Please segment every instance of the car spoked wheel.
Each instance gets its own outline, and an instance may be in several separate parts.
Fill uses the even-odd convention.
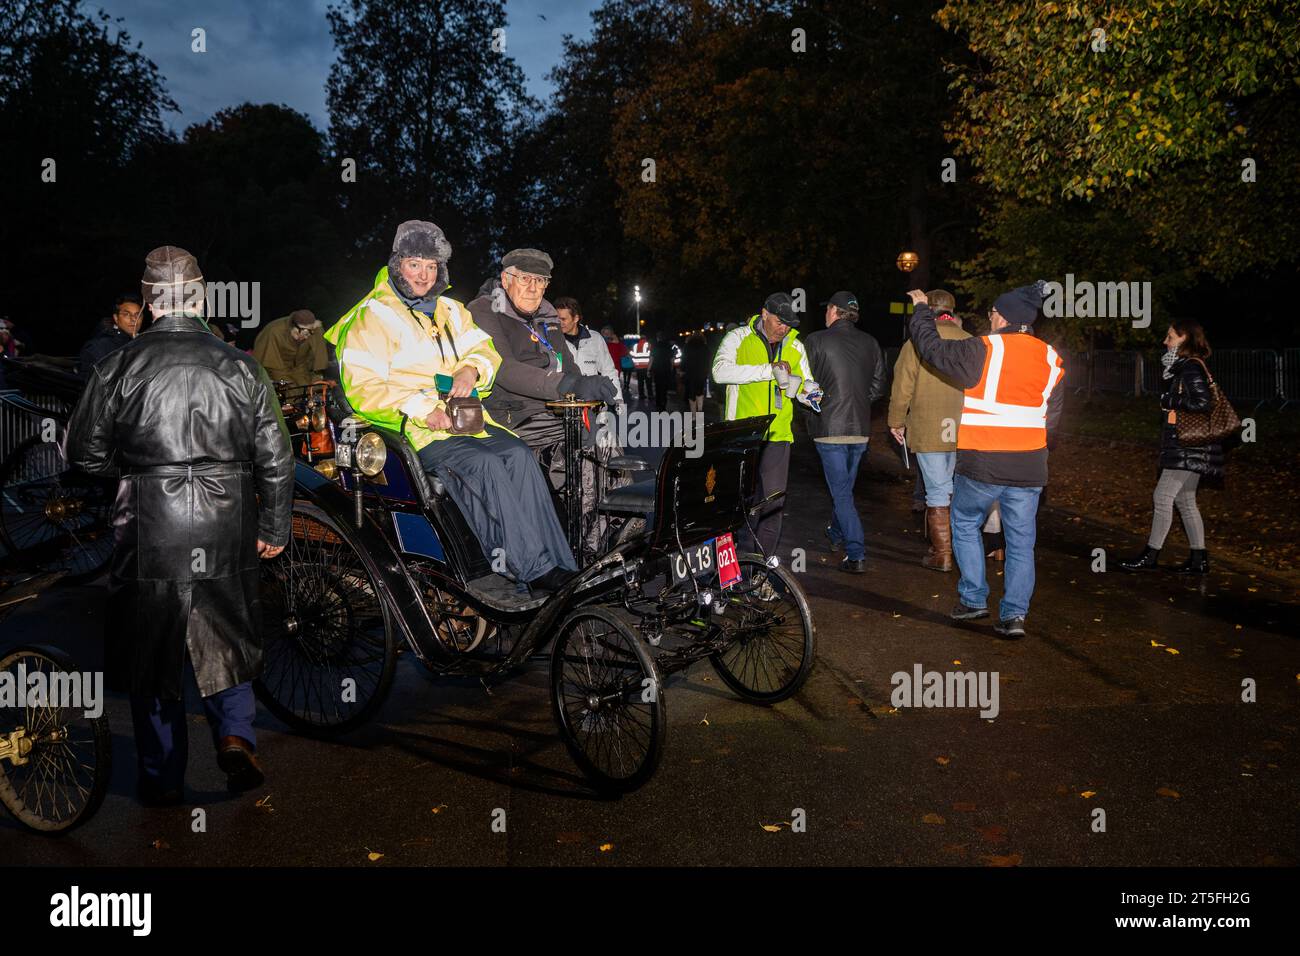
[[[365,722],[385,699],[393,679],[397,653],[389,616],[358,553],[334,522],[318,508],[297,500],[294,504],[290,540],[281,556],[262,563],[262,605],[264,628],[264,670],[255,687],[258,696],[276,716],[298,730],[325,735],[341,734]]]
[[[86,700],[55,699],[55,689],[69,689],[71,682],[55,675],[76,675],[76,667],[61,652],[48,648],[23,647],[0,659],[0,673],[8,674],[4,680],[22,683],[25,694],[24,706],[0,706],[0,801],[24,827],[46,834],[61,834],[88,820],[103,801],[111,774],[111,735],[106,716],[85,717]],[[44,686],[45,692],[38,700],[31,699],[34,686]],[[77,707],[61,706],[73,702]]]
[[[602,608],[585,608],[572,612],[561,624],[552,649],[551,672],[553,710],[563,738],[575,762],[598,790],[617,793],[633,791],[650,778],[661,759],[667,728],[666,707],[656,667],[642,642],[614,611]]]
[[[418,584],[438,640],[450,651],[457,654],[466,654],[478,648],[484,639],[494,635],[496,628],[483,618],[466,602],[453,593],[439,586],[429,571],[417,563],[412,563],[407,567]]]
[[[811,612],[807,599],[790,572],[783,567],[770,568],[756,555],[746,555],[739,558],[741,580],[728,593],[724,613],[713,617],[713,622],[721,631],[727,645],[710,657],[713,667],[725,683],[741,698],[758,703],[770,704],[786,699],[797,691],[807,678],[813,663],[815,635]]]
[[[116,483],[69,468],[57,442],[47,442],[35,437],[20,443],[5,459],[0,471],[0,544],[28,564],[50,571],[64,571],[68,582],[88,580],[104,572],[113,551],[111,518]]]

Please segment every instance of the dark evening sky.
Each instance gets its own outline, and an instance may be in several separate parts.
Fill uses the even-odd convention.
[[[123,19],[122,26],[135,41],[143,41],[143,52],[159,66],[171,94],[181,108],[181,115],[169,114],[169,122],[178,129],[206,119],[221,108],[248,101],[282,103],[309,115],[320,130],[327,127],[324,84],[335,54],[325,15],[329,0],[88,0],[83,7],[88,13],[98,8]],[[586,36],[591,28],[590,13],[598,4],[597,0],[507,0],[507,50],[525,71],[529,93],[544,100],[552,90],[543,77],[560,58],[562,35]],[[207,53],[191,52],[191,31],[197,26],[206,29]]]

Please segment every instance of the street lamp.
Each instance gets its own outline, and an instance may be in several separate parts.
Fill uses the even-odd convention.
[[[640,285],[634,285],[634,296],[636,307],[636,326],[635,331],[639,336],[642,324],[639,313],[641,298]]]
[[[896,259],[896,266],[906,277],[919,265],[919,255],[913,251],[902,251]],[[907,297],[905,293],[903,303],[898,311],[906,317],[907,311]],[[895,313],[895,304],[891,301],[890,310],[891,314]],[[904,286],[905,291],[909,283],[905,279]]]

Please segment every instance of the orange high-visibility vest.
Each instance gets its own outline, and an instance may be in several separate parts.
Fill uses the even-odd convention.
[[[1050,395],[1063,379],[1063,361],[1051,346],[1030,334],[1016,334],[982,336],[987,351],[980,382],[966,390],[957,443],[957,448],[984,451],[1033,451],[1046,447],[1046,411]]]

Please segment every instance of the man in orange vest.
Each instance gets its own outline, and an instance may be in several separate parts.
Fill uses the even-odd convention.
[[[1004,592],[994,630],[1001,638],[1022,638],[1035,580],[1036,511],[1048,474],[1047,433],[1057,426],[1063,402],[1063,362],[1052,347],[1032,334],[1032,327],[1042,308],[1044,283],[1040,282],[1001,294],[989,314],[992,334],[960,340],[940,338],[923,291],[910,291],[915,307],[907,329],[920,359],[964,388],[965,397],[957,434],[957,453],[951,514],[954,553],[960,573],[959,602],[949,616],[958,622],[987,617],[988,588],[981,529],[993,505],[999,502],[1006,546]]]

